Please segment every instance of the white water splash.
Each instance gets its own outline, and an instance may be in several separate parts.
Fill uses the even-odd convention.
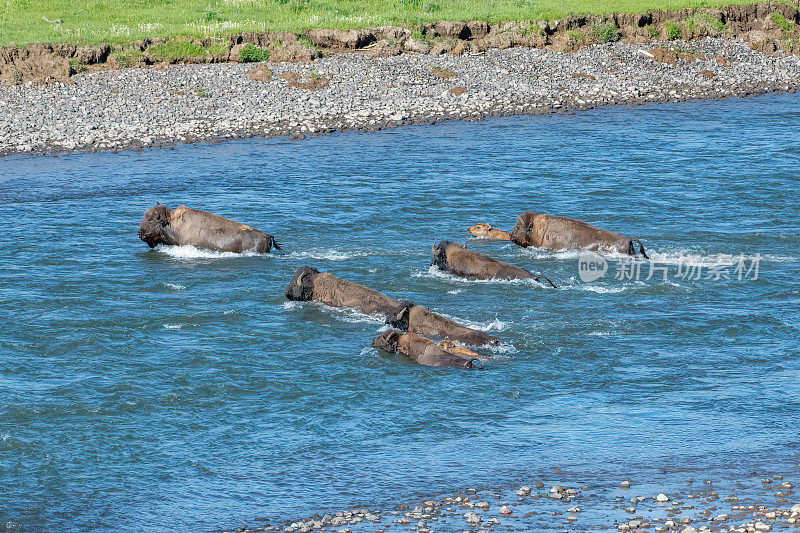
[[[312,307],[331,315],[335,318],[342,321],[350,323],[364,323],[385,325],[385,319],[377,315],[368,315],[354,308],[336,308],[328,306],[319,302],[312,301],[308,302],[287,301],[282,304],[283,308],[289,310],[297,310],[306,307]]]
[[[527,258],[538,259],[577,260],[586,250],[582,249],[552,250],[546,248],[528,247],[524,248],[515,246],[506,246],[506,248],[510,248],[518,254]],[[610,261],[628,259],[632,256],[617,252],[600,250],[602,251],[597,252]],[[648,249],[648,254],[651,252]]]
[[[179,324],[163,324],[164,329],[171,330],[177,330],[182,329],[183,326]]]
[[[168,289],[175,290],[182,290],[186,289],[186,286],[180,284],[170,283],[162,283],[162,287],[163,286]]]
[[[575,283],[577,284],[570,284],[559,287],[559,290],[577,290],[602,294],[614,294],[623,292],[629,288],[628,286],[620,286],[612,287],[600,285]]]
[[[155,249],[158,253],[162,253],[176,259],[184,260],[207,259],[222,259],[248,257],[263,256],[268,255],[249,251],[240,253],[216,251],[202,248],[198,248],[192,245],[184,245],[176,246],[160,246]]]
[[[507,328],[508,324],[496,317],[492,320],[488,322],[480,322],[468,320],[438,312],[437,313],[444,317],[457,323],[473,329],[486,332],[495,331],[503,331]]]
[[[499,284],[522,285],[527,285],[537,287],[550,287],[546,282],[538,281],[532,278],[507,280],[503,279],[477,279],[460,277],[440,269],[435,265],[431,265],[426,272],[418,271],[412,272],[411,276],[417,278],[441,279],[446,281],[464,284]]]
[[[281,256],[284,259],[294,260],[299,259],[327,260],[332,261],[340,261],[358,258],[368,257],[370,254],[364,251],[343,251],[332,249],[326,250],[310,250],[299,252],[291,252]]]

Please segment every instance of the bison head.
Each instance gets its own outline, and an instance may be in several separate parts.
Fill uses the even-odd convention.
[[[138,237],[143,241],[151,248],[159,244],[175,244],[173,233],[169,227],[171,210],[160,204],[157,205],[147,210],[145,213],[138,232]]]
[[[402,301],[398,306],[389,313],[386,319],[386,324],[401,331],[408,331],[409,327],[409,317],[411,308],[416,304],[408,301]]]
[[[438,267],[442,270],[448,270],[447,249],[451,246],[459,246],[449,241],[443,241],[438,244],[438,247],[435,241],[432,250],[432,264]]]
[[[468,228],[468,232],[471,236],[476,237],[489,237],[489,231],[492,229],[490,225],[485,223],[478,223]]]
[[[397,349],[398,341],[402,333],[396,330],[389,330],[374,338],[371,343],[372,347],[380,349],[389,353],[396,353]]]
[[[527,212],[520,215],[519,216],[515,225],[510,234],[510,240],[519,246],[526,247],[532,246],[536,244],[533,234],[534,227],[537,214],[532,212]]]
[[[303,266],[296,271],[295,275],[288,286],[285,292],[286,298],[293,301],[309,301],[313,299],[313,277],[319,274],[318,270],[308,266]]]

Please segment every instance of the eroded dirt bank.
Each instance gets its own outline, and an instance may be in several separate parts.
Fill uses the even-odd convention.
[[[184,63],[220,63],[267,59],[272,62],[308,61],[334,54],[353,52],[372,57],[388,57],[408,52],[437,56],[445,54],[459,55],[479,53],[489,49],[532,47],[558,51],[573,51],[588,45],[620,41],[632,44],[642,44],[654,41],[692,40],[707,37],[741,38],[752,48],[768,54],[783,53],[800,53],[800,15],[797,8],[781,3],[772,2],[715,9],[660,11],[642,14],[618,14],[605,17],[575,16],[553,21],[536,21],[489,23],[480,21],[466,22],[444,21],[412,27],[384,27],[355,30],[313,29],[299,35],[286,32],[250,32],[221,37],[212,37],[185,42],[185,38],[151,38],[124,45],[104,44],[88,47],[65,44],[36,44],[21,48],[11,46],[0,48],[0,84],[11,85],[28,83],[39,84],[56,82],[69,83],[72,75],[86,71]]]

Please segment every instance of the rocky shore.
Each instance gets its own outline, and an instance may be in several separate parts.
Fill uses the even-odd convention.
[[[353,509],[276,524],[244,526],[231,530],[237,533],[255,533],[269,531],[298,532],[325,531],[341,533],[396,531],[415,531],[419,533],[432,533],[436,531],[458,531],[481,533],[493,531],[593,531],[612,530],[621,532],[690,533],[754,533],[772,531],[796,532],[800,530],[800,505],[796,496],[797,470],[787,474],[775,473],[736,481],[735,487],[709,479],[686,478],[679,481],[679,488],[668,489],[656,483],[624,480],[615,485],[551,483],[535,480],[529,484],[497,489],[467,489],[460,493],[400,503],[390,510]]]
[[[0,156],[164,147],[182,143],[209,142],[248,137],[291,136],[295,138],[341,130],[374,131],[403,125],[456,119],[474,120],[503,115],[571,112],[607,105],[634,105],[695,99],[740,97],[774,91],[793,91],[800,87],[800,57],[792,54],[759,52],[740,39],[705,38],[700,40],[636,44],[620,42],[593,45],[568,53],[536,48],[491,49],[472,55],[433,55],[408,52],[388,57],[372,57],[358,52],[334,55],[306,62],[196,64],[100,71],[74,76],[69,83],[0,87]]]

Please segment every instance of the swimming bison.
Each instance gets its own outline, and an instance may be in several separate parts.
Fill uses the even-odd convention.
[[[551,286],[556,287],[550,279],[545,276],[535,275],[526,270],[495,259],[488,256],[468,249],[458,244],[448,241],[443,241],[438,244],[434,243],[432,250],[433,257],[432,264],[443,270],[458,276],[489,280],[494,279],[503,280],[526,279],[532,278],[537,281],[544,278]]]
[[[400,353],[410,358],[418,364],[429,366],[445,366],[471,369],[481,367],[479,360],[475,357],[471,356],[468,350],[461,352],[451,350],[426,338],[413,333],[405,333],[395,330],[391,330],[381,334],[372,340],[372,346],[383,350],[389,353]]]
[[[204,211],[194,210],[182,205],[173,210],[158,204],[146,211],[138,232],[139,238],[152,248],[159,244],[170,245],[192,245],[213,250],[238,253],[249,251],[260,253],[269,253],[272,247],[281,250],[273,236],[243,224]]]
[[[327,271],[322,273],[312,267],[304,266],[298,269],[285,292],[287,299],[295,301],[317,301],[332,307],[347,307],[357,309],[366,314],[376,314],[385,318],[387,323],[398,329],[422,335],[446,338],[466,344],[474,345],[499,344],[499,339],[483,332],[466,327],[433,312],[422,306],[396,300],[359,284],[338,278]]]
[[[398,306],[387,319],[387,324],[399,330],[411,332],[426,336],[450,339],[465,344],[474,346],[495,345],[499,344],[499,339],[484,332],[463,326],[453,321],[435,313],[424,307],[405,301]]]
[[[579,249],[614,252],[632,255],[637,254],[633,243],[639,244],[639,251],[644,258],[648,259],[643,244],[637,239],[633,239],[595,227],[585,222],[564,217],[528,212],[520,215],[510,234],[492,228],[487,224],[477,224],[469,228],[469,232],[472,236],[509,240],[522,247],[540,247],[552,250]]]

